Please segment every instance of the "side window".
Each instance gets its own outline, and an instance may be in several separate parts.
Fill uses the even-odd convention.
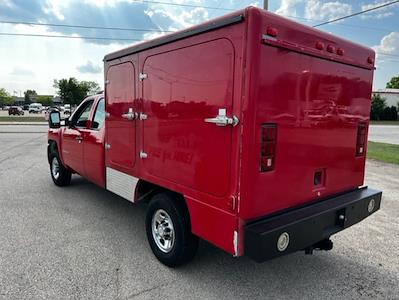
[[[92,129],[101,129],[104,123],[105,119],[105,105],[104,98],[103,98],[99,100],[96,110],[93,120],[92,125]]]
[[[74,122],[76,127],[80,127],[82,128],[86,127],[87,121],[89,118],[90,113],[93,103],[93,101],[88,101],[88,102],[82,109],[78,114],[76,117],[76,122]]]

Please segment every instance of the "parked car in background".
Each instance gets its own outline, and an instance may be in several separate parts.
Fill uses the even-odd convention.
[[[24,112],[22,108],[17,106],[11,106],[8,111],[8,114],[11,115],[24,115]]]
[[[50,113],[54,111],[56,111],[60,112],[59,108],[55,106],[51,107],[47,107],[45,111],[45,120],[48,121],[49,116],[49,112]]]
[[[69,104],[65,104],[64,109],[64,114],[66,115],[70,115],[71,113],[71,105]]]
[[[2,109],[4,111],[8,111],[10,107],[8,106],[3,106]]]
[[[41,113],[43,110],[43,105],[40,103],[33,103],[29,105],[29,113]]]
[[[29,105],[24,105],[23,108],[23,110],[28,111],[29,111]]]

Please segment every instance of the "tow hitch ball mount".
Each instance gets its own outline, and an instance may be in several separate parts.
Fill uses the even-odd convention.
[[[304,249],[306,255],[312,255],[314,250],[323,250],[327,251],[332,249],[333,247],[333,242],[329,239],[325,239],[311,246]]]

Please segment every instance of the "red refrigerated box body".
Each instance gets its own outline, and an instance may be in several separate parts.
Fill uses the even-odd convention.
[[[192,233],[237,256],[246,254],[259,261],[286,253],[277,244],[289,241],[287,252],[305,249],[368,216],[368,203],[373,199],[373,212],[378,209],[382,193],[363,187],[375,52],[371,49],[257,8],[250,7],[191,28],[123,49],[104,56],[105,94],[91,97],[81,105],[91,101],[86,124],[81,128],[50,129],[49,140],[55,143],[63,163],[66,167],[132,202],[142,201],[154,188],[171,191],[182,196],[188,209]],[[105,101],[105,126],[93,132],[92,127],[97,106]],[[304,221],[310,220],[316,229]]]

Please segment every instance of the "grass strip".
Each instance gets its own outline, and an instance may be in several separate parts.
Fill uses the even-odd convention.
[[[397,164],[399,164],[399,145],[384,143],[368,141],[368,147],[367,154],[368,158],[371,158],[382,161]]]

